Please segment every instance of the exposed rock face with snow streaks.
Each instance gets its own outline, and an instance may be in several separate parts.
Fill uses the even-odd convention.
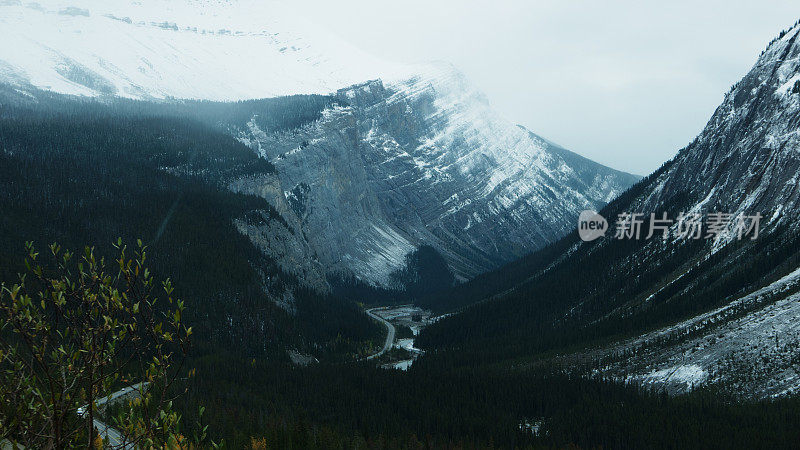
[[[462,75],[447,65],[419,67],[420,74],[407,80],[384,84],[380,79],[339,90],[336,95],[341,104],[325,111],[321,120],[295,133],[271,133],[251,125],[240,137],[276,165],[290,202],[296,205],[310,237],[322,260],[333,267],[351,271],[363,279],[388,285],[390,273],[403,265],[405,253],[424,243],[437,247],[460,277],[470,277],[549,243],[571,229],[581,209],[598,208],[632,184],[637,177],[606,168],[567,151],[499,117],[480,94],[465,81]]]
[[[733,87],[696,140],[680,152],[667,170],[658,177],[649,196],[641,200],[636,211],[646,211],[680,193],[686,193],[692,203],[705,209],[737,213],[763,212],[768,220],[784,220],[786,213],[798,210],[800,197],[797,178],[800,167],[800,91],[793,89],[800,79],[800,28],[796,25],[770,44],[747,75]]]
[[[89,0],[52,0],[35,3],[0,0],[0,80],[22,91],[30,87],[68,94],[103,98],[120,97],[148,100],[198,99],[224,101],[302,94],[334,94],[341,105],[325,110],[322,119],[297,131],[279,133],[237,123],[239,138],[276,164],[288,209],[272,198],[271,202],[291,224],[303,225],[278,241],[268,236],[270,230],[241,223],[237,225],[259,248],[283,261],[285,270],[296,269],[317,288],[331,272],[348,272],[372,283],[390,284],[390,273],[403,267],[405,255],[423,243],[437,247],[460,278],[471,277],[550,242],[569,230],[581,209],[599,207],[632,184],[637,177],[612,170],[582,158],[498,117],[483,97],[451,67],[400,65],[380,61],[303,20],[289,4],[252,0],[157,0],[106,2]],[[265,191],[249,182],[235,188],[259,195]]]
[[[770,44],[747,75],[733,87],[696,140],[678,154],[639,196],[623,207],[629,211],[657,211],[676,199],[683,210],[730,212],[734,214],[763,214],[760,240],[751,246],[720,259],[713,268],[719,272],[734,271],[750,261],[786,249],[786,257],[791,259],[799,227],[800,191],[797,184],[800,163],[800,24],[796,24]],[[741,295],[731,296],[724,306],[614,347],[613,352],[636,349],[635,354],[608,368],[611,373],[626,374],[628,378],[650,384],[661,384],[674,391],[681,391],[705,382],[723,382],[738,395],[754,397],[781,396],[800,390],[800,372],[797,367],[797,350],[800,346],[800,293],[800,270],[790,259],[770,268],[769,278],[759,280]],[[705,258],[732,242],[736,237],[731,233],[707,245]],[[695,276],[697,265],[674,272],[661,286],[668,286],[686,276]],[[646,248],[633,260],[644,261],[668,253],[665,249]],[[695,286],[691,285],[680,295],[691,295]],[[758,247],[765,238],[776,243]]]

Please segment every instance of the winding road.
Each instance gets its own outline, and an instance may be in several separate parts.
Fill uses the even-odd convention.
[[[133,444],[125,441],[124,437],[120,432],[97,419],[94,419],[93,423],[99,434],[102,437],[105,444],[112,448],[125,449],[130,449],[135,448]],[[131,396],[139,396],[144,388],[150,383],[142,382],[131,386],[125,387],[105,397],[99,399],[95,402],[98,408],[106,404],[111,404],[123,398]],[[78,414],[83,417],[86,412],[86,406],[77,409]]]
[[[394,342],[395,334],[395,327],[390,322],[386,320],[382,317],[374,313],[374,311],[379,310],[386,309],[386,307],[378,307],[366,310],[367,315],[376,320],[382,322],[386,326],[387,330],[387,334],[385,342],[383,347],[380,351],[365,358],[367,360],[375,359],[381,356],[387,352],[392,348]]]

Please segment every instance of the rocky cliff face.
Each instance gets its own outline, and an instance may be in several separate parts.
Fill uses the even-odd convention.
[[[326,109],[321,119],[297,129],[264,129],[255,116],[249,125],[220,116],[218,121],[279,167],[279,180],[268,180],[262,189],[254,180],[238,180],[230,188],[268,197],[291,228],[271,231],[246,222],[236,224],[254,243],[319,289],[330,272],[346,272],[372,283],[390,285],[390,274],[404,265],[405,255],[423,243],[440,250],[461,280],[486,271],[556,239],[569,230],[581,209],[599,207],[627,188],[637,177],[608,169],[558,147],[497,116],[483,97],[450,66],[401,66],[377,60],[298,17],[295,9],[281,3],[246,0],[160,0],[105,2],[86,0],[54,0],[44,5],[0,0],[0,81],[21,92],[41,89],[80,96],[152,100],[162,104],[189,99],[228,101],[312,93],[336,95],[338,106]],[[281,200],[273,195],[276,189],[283,192]]]
[[[513,263],[499,277],[485,277],[498,288],[487,294],[469,283],[460,292],[479,291],[483,302],[426,330],[434,344],[462,345],[469,340],[513,339],[513,343],[541,341],[551,336],[575,340],[572,349],[584,343],[588,350],[561,355],[566,365],[574,364],[611,377],[667,387],[672,392],[680,392],[705,383],[718,383],[735,395],[759,398],[786,395],[800,390],[796,352],[800,344],[800,302],[800,237],[798,174],[800,167],[800,23],[771,42],[747,75],[731,89],[700,135],[671,161],[611,202],[602,212],[612,228],[605,238],[583,243],[575,232],[544,253]],[[681,212],[702,214],[704,223],[700,239],[676,238],[673,223],[669,239],[646,238],[649,220],[644,221],[642,239],[614,239],[614,221],[620,213],[667,214],[673,221]],[[714,212],[762,216],[758,239],[738,239],[733,219],[719,235],[708,233],[708,215]],[[599,338],[629,337],[614,344],[598,343]],[[503,324],[481,335],[489,322]],[[453,340],[444,334],[460,334]],[[470,343],[475,348],[486,342]]]
[[[271,217],[264,212],[258,211],[251,212],[249,216],[236,219],[235,225],[238,231],[244,235],[262,252],[279,263],[282,270],[295,276],[306,285],[320,292],[329,292],[329,287],[326,277],[326,270],[319,262],[304,233],[303,228],[286,199],[277,175],[261,173],[232,179],[228,184],[229,189],[236,192],[255,195],[268,201],[275,209],[280,216],[279,218]]]
[[[679,197],[686,210],[730,212],[734,215],[762,213],[761,236],[756,244],[737,248],[733,229],[709,244],[702,257],[661,281],[664,290],[669,290],[671,284],[687,287],[668,296],[655,291],[653,299],[688,296],[700,291],[701,280],[714,283],[727,277],[752,281],[737,293],[726,298],[718,308],[615,347],[615,354],[638,347],[636,356],[626,358],[612,368],[612,372],[623,373],[644,383],[664,384],[673,390],[680,391],[707,382],[723,382],[737,395],[760,397],[787,395],[800,389],[796,350],[800,342],[799,316],[800,266],[797,255],[798,212],[800,208],[798,184],[800,165],[800,25],[796,24],[770,44],[747,75],[733,87],[696,141],[682,151],[632,204],[630,210],[654,210]],[[713,265],[703,264],[709,257],[717,260]],[[654,255],[659,250],[651,248],[647,251]]]
[[[696,140],[684,149],[654,181],[647,196],[637,199],[634,205],[643,210],[648,210],[680,194],[687,194],[687,204],[694,207],[712,208],[733,213],[762,212],[770,222],[797,221],[794,212],[798,210],[797,172],[800,167],[800,135],[798,128],[800,121],[800,27],[794,26],[770,44],[747,75],[733,87]]]
[[[239,132],[240,138],[276,165],[287,198],[323,264],[335,270],[349,271],[366,281],[388,285],[390,273],[402,267],[406,253],[426,243],[438,249],[461,279],[474,276],[555,240],[570,229],[582,209],[598,208],[630,186],[638,178],[586,160],[500,118],[458,72],[448,66],[424,67],[420,75],[407,80],[385,84],[378,79],[337,91],[338,104],[324,111],[322,119],[290,133],[265,131],[252,122]]]

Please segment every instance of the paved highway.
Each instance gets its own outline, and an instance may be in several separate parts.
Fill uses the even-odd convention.
[[[378,352],[365,358],[365,359],[369,360],[380,357],[391,349],[393,345],[395,336],[395,327],[388,321],[373,312],[378,310],[385,309],[385,307],[380,307],[378,308],[373,308],[365,311],[367,314],[374,319],[381,322],[386,326],[387,330],[387,334],[385,342],[383,348]]]
[[[99,434],[103,439],[104,443],[111,448],[120,449],[133,449],[134,445],[130,442],[123,445],[124,437],[119,431],[96,419],[94,419],[93,423]],[[148,382],[143,382],[136,385],[132,385],[121,389],[109,395],[99,399],[96,402],[98,409],[105,404],[111,404],[123,398],[131,396],[139,396],[142,390],[147,386]],[[84,416],[86,412],[86,405],[77,411],[80,416]]]

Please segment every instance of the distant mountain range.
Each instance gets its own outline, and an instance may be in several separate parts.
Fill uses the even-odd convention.
[[[456,67],[443,63],[397,65],[367,55],[302,17],[292,4],[251,0],[0,0],[0,278],[6,299],[32,304],[14,285],[26,271],[26,256],[43,264],[44,275],[23,280],[32,296],[58,270],[102,261],[104,277],[117,277],[118,238],[125,244],[125,255],[146,253],[145,281],[129,287],[156,299],[164,287],[170,295],[154,307],[157,314],[174,302],[183,313],[150,316],[192,327],[189,361],[177,363],[178,348],[157,349],[158,362],[173,362],[176,398],[165,418],[188,436],[202,434],[235,448],[794,448],[798,440],[800,367],[800,22],[771,42],[747,75],[733,86],[698,137],[644,179],[600,165],[502,117]],[[1,441],[32,437],[28,425],[73,388],[46,381],[18,384],[14,358],[0,360],[9,394],[0,400]],[[19,354],[21,365],[36,347],[73,350],[75,333],[61,333],[61,310],[78,301],[86,280],[43,320]],[[114,380],[136,379],[142,368],[127,357],[155,358],[120,333],[119,356],[127,361]],[[32,438],[55,441],[48,429],[72,421],[88,425],[63,402],[62,421],[45,419]],[[701,217],[698,238],[678,236],[682,222],[656,223],[660,218]],[[605,218],[604,237],[582,240],[578,220]],[[57,350],[39,364],[47,374],[75,372]],[[119,388],[93,381],[108,362],[77,376],[101,395]],[[639,238],[615,236],[631,213],[641,218]],[[739,236],[737,217],[759,217],[758,230]],[[16,330],[29,319],[6,307]],[[729,221],[712,229],[713,213],[728,214]],[[27,241],[40,253],[28,254]]]
[[[457,70],[444,64],[402,66],[377,60],[298,18],[287,6],[272,2],[150,1],[142,2],[104,2],[74,1],[41,3],[3,2],[0,23],[5,44],[0,49],[0,79],[22,93],[41,89],[72,95],[93,97],[105,102],[118,97],[168,103],[193,99],[227,101],[299,94],[324,94],[330,98],[318,119],[288,131],[260,123],[257,111],[241,107],[235,118],[221,116],[212,121],[278,167],[277,174],[230,182],[233,190],[264,196],[298,233],[279,242],[270,237],[271,227],[239,224],[240,231],[315,288],[326,290],[329,277],[354,277],[369,284],[398,288],[394,274],[405,267],[406,255],[423,245],[430,245],[443,256],[451,271],[462,281],[533,251],[565,235],[582,209],[598,209],[636,182],[638,177],[604,167],[561,148],[499,116]]]

